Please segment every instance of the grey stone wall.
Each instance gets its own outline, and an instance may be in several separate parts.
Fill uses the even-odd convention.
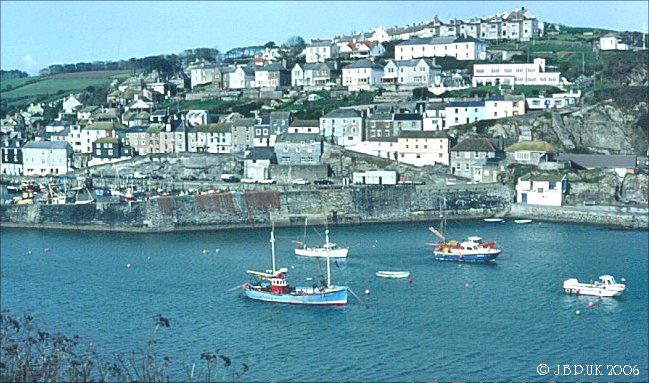
[[[438,187],[405,185],[389,186],[378,185],[343,188],[285,187],[270,189],[218,192],[172,197],[159,196],[143,202],[111,204],[64,205],[0,205],[0,218],[4,226],[56,227],[81,229],[163,231],[245,227],[269,224],[271,218],[282,225],[301,225],[305,217],[326,217],[334,223],[389,222],[431,219],[439,216],[440,205],[446,204],[449,216],[462,217],[475,217],[502,214],[506,211],[511,200],[511,190],[505,187],[475,185],[471,188]]]

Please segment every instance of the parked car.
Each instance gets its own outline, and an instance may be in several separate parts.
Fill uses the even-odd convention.
[[[332,185],[333,183],[331,180],[322,178],[321,179],[317,179],[313,181],[314,184],[319,185]]]
[[[260,180],[259,183],[264,184],[272,184],[276,183],[276,181],[272,179],[263,179],[265,180]]]
[[[292,182],[292,184],[297,185],[306,185],[310,184],[310,181],[306,179],[300,178],[296,179],[295,178]]]
[[[244,178],[239,182],[244,183],[251,183],[249,184],[257,183],[257,180],[248,178]]]

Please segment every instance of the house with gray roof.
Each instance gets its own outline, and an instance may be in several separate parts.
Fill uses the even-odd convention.
[[[291,85],[296,87],[301,86],[306,86],[320,88],[324,88],[327,84],[334,83],[339,83],[341,71],[337,69],[336,63],[331,62],[322,62],[318,63],[297,63],[291,71]]]
[[[334,59],[338,57],[338,46],[333,41],[329,40],[322,41],[313,41],[305,47],[305,59],[306,63],[324,62],[328,60]]]
[[[261,181],[271,179],[270,174],[270,164],[277,164],[277,158],[274,149],[269,147],[254,147],[247,153],[244,162],[244,178],[252,179],[258,182]]]
[[[320,131],[323,133],[325,140],[343,146],[357,145],[364,140],[364,115],[353,109],[337,109],[328,113],[320,118]]]
[[[323,145],[322,136],[317,133],[284,133],[277,137],[275,145],[275,154],[280,165],[319,165],[323,151]]]
[[[342,86],[347,87],[349,91],[370,90],[374,87],[380,85],[383,74],[383,67],[368,59],[363,59],[342,68]]]
[[[279,87],[290,86],[291,82],[291,75],[289,70],[284,67],[281,63],[271,63],[255,70],[255,88],[275,88]]]
[[[60,141],[55,142],[41,141],[40,142],[30,141],[23,146],[23,175],[28,176],[41,176],[67,174],[73,150],[71,146],[68,142]]]
[[[487,59],[485,42],[472,37],[460,37],[450,36],[448,37],[416,38],[405,41],[395,46],[395,60],[409,60],[417,58],[447,57],[452,57],[458,60],[483,60]]]
[[[478,163],[485,158],[494,158],[500,153],[488,138],[472,137],[461,141],[450,149],[450,161],[451,173],[457,176],[469,179],[473,179],[473,165]]]
[[[383,82],[389,84],[412,85],[417,86],[426,87],[438,81],[439,83],[442,72],[441,66],[435,64],[434,59],[429,59],[419,58],[421,59],[403,60],[389,60],[384,69],[384,74],[382,78]]]

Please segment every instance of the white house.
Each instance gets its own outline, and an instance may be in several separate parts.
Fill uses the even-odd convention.
[[[28,176],[32,175],[39,176],[66,174],[68,170],[69,160],[73,152],[72,148],[69,143],[65,142],[29,141],[23,147],[23,175]]]
[[[349,91],[370,90],[373,86],[381,84],[381,80],[383,73],[383,67],[367,59],[363,59],[342,68],[342,85],[347,87]]]
[[[600,50],[630,50],[630,44],[625,40],[614,34],[607,34],[607,35],[600,37]]]
[[[355,184],[380,185],[396,185],[397,181],[397,171],[389,171],[373,170],[375,171],[354,172],[352,178],[352,182]]]
[[[376,140],[374,141],[362,141],[356,145],[346,147],[347,150],[382,158],[393,160],[397,160],[398,154],[398,145],[396,137],[388,137],[390,138],[385,138],[381,141]]]
[[[522,95],[508,95],[504,96],[495,96],[485,99],[485,112],[484,119],[489,120],[521,115],[525,114],[525,97]]]
[[[433,165],[437,163],[449,166],[449,158],[450,140],[446,133],[437,131],[402,131],[398,138],[398,162],[405,163],[417,166]]]
[[[432,108],[428,108],[423,112],[422,117],[422,130],[427,131],[437,131],[442,130],[446,128],[445,121],[446,114],[445,107],[446,106],[440,105]]]
[[[426,87],[434,83],[437,77],[438,82],[442,71],[441,66],[436,65],[433,60],[420,58],[421,59],[403,60],[390,60],[386,65],[384,69],[384,74],[382,78],[384,83],[406,85],[416,85]]]
[[[323,132],[325,140],[333,141],[337,145],[345,146],[356,145],[363,141],[364,123],[364,118],[358,111],[351,109],[338,109],[332,111],[320,118],[320,131]]]
[[[336,67],[334,63],[329,62],[327,63],[297,63],[293,68],[291,72],[291,86],[306,86],[323,87],[327,84],[335,81],[334,74]]]
[[[576,106],[580,103],[581,93],[580,89],[575,92],[571,91],[567,93],[556,93],[549,96],[530,97],[526,98],[527,109],[532,110],[548,109],[555,108],[560,109],[572,106]]]
[[[566,190],[567,180],[566,176],[542,175],[533,176],[529,174],[519,178],[516,187],[517,199],[517,203],[522,204],[554,206],[562,206]]]
[[[372,32],[368,39],[371,41],[375,41],[381,43],[391,40],[390,36],[387,31],[383,26],[378,26],[380,27],[377,27],[370,32]]]
[[[505,64],[474,64],[472,86],[491,85],[536,85],[561,86],[561,72],[545,72],[545,59],[541,58],[535,58],[533,63]]]
[[[78,125],[71,125],[65,140],[71,145],[74,152],[81,153],[92,153],[92,143],[101,138],[109,137],[113,137],[115,128],[122,125],[117,125],[112,122],[97,122],[86,126]]]
[[[211,123],[210,113],[206,110],[189,110],[185,117],[186,121],[189,126],[206,125]]]
[[[194,126],[188,134],[188,151],[193,152],[224,153],[229,155],[232,151],[232,132],[231,123],[218,123],[214,124],[202,124]]]
[[[447,36],[449,37],[416,38],[408,40],[395,46],[395,60],[408,60],[416,58],[429,57],[427,58],[438,57],[443,57],[447,56],[456,58],[458,60],[485,60],[487,56],[486,53],[486,44],[482,41],[469,36],[463,37]]]
[[[338,57],[338,46],[332,41],[319,41],[317,42],[313,42],[305,47],[305,55],[306,63],[324,62]]]
[[[71,94],[63,101],[62,106],[64,113],[69,114],[75,113],[78,108],[83,105],[74,95]]]

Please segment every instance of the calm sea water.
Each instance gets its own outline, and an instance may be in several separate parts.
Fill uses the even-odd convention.
[[[106,355],[140,349],[151,335],[156,313],[171,319],[171,328],[159,331],[158,352],[180,362],[199,361],[200,353],[219,349],[237,364],[246,363],[251,367],[244,380],[323,381],[526,380],[583,380],[648,381],[648,232],[608,231],[600,227],[536,222],[526,225],[485,223],[481,221],[450,222],[449,233],[456,238],[477,235],[498,241],[504,251],[494,265],[462,265],[434,261],[424,243],[433,239],[425,223],[330,228],[333,242],[350,247],[349,258],[333,266],[333,283],[349,285],[367,304],[368,308],[350,295],[350,304],[344,307],[304,307],[248,301],[239,290],[225,291],[249,280],[245,270],[270,268],[269,229],[168,234],[84,233],[6,229],[1,230],[1,305],[15,314],[32,313],[42,329],[80,335],[85,341],[94,341]],[[307,283],[307,276],[316,279],[325,265],[311,259],[299,259],[292,254],[292,240],[302,240],[302,228],[276,229],[278,266],[287,266],[291,283]],[[619,299],[568,296],[562,292],[562,281],[572,276],[587,281],[606,273],[626,280],[627,290]],[[537,375],[537,365],[544,363],[554,370],[557,364],[637,365],[639,376],[577,376]],[[410,270],[414,282],[380,279],[373,275],[378,270]],[[173,379],[186,380],[185,372],[175,371]],[[319,234],[309,229],[309,239],[315,241]]]

